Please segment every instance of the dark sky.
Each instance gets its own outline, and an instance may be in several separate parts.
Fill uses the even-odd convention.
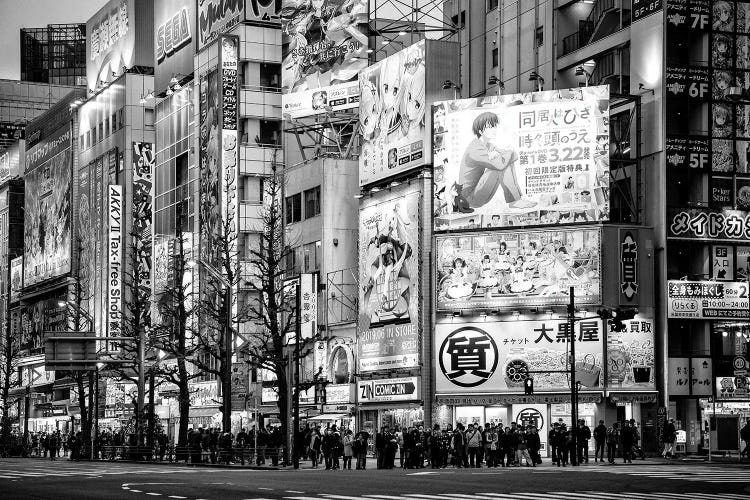
[[[7,79],[20,79],[20,28],[44,27],[48,24],[84,23],[100,8],[105,4],[107,0],[0,0],[0,47],[2,47],[2,57],[0,57],[0,78]]]

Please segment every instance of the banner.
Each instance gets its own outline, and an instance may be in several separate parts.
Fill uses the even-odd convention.
[[[569,324],[564,320],[551,319],[543,321],[526,321],[436,324],[435,329],[436,393],[478,393],[523,392],[526,375],[533,377],[535,392],[570,391],[568,357],[570,330]],[[579,381],[587,388],[601,387],[603,382],[603,346],[604,334],[600,319],[576,321],[574,333],[576,337],[576,367]]]
[[[358,333],[358,355],[359,371],[371,371],[419,366],[419,220],[420,191],[405,185],[362,205],[360,212],[359,246],[360,278]]]
[[[437,286],[437,310],[467,310],[560,305],[569,304],[569,286],[575,286],[575,299],[577,304],[596,304],[600,302],[601,288],[600,230],[596,228],[490,232],[458,236],[436,236]]]
[[[235,254],[238,225],[238,202],[237,197],[239,144],[238,143],[238,53],[239,39],[235,37],[221,36],[221,43],[220,65],[221,69],[221,119],[222,137],[220,158],[223,175],[221,177],[221,212],[223,224],[232,223],[223,227],[230,233],[224,236],[231,242],[230,255]]]
[[[667,210],[668,238],[698,240],[716,242],[717,240],[734,242],[750,239],[750,213],[737,210],[714,210],[698,208],[689,208],[683,209],[673,208]]]
[[[607,322],[607,387],[611,390],[655,390],[655,352],[654,323],[652,318],[644,318],[624,321],[625,328],[622,332],[615,331],[611,322]]]
[[[66,121],[51,137],[43,139],[26,153],[25,195],[24,206],[24,278],[23,282],[26,287],[69,272],[71,268],[71,203],[72,157],[70,144],[71,138],[69,125]]]
[[[23,256],[13,258],[10,262],[10,301],[13,302],[18,301],[20,292],[23,287]]]
[[[359,123],[363,142],[359,161],[360,169],[360,186],[401,173],[424,164],[426,133],[425,120],[426,104],[425,40],[402,50],[371,66],[360,73],[360,108]]]
[[[435,230],[556,224],[607,221],[609,216],[609,86],[595,86],[578,88],[439,102],[433,106],[434,128]]]
[[[218,252],[217,245],[221,229],[220,184],[219,118],[218,71],[212,71],[200,80],[199,109],[199,153],[200,169],[199,202],[200,250],[200,259],[216,267],[218,258]]]
[[[679,280],[668,280],[668,318],[705,319],[737,319],[750,317],[748,297],[748,282],[684,281]]]
[[[123,205],[123,190],[121,185],[109,185],[108,190],[108,246],[107,299],[107,336],[114,337],[122,335],[122,279]]]
[[[283,0],[281,20],[282,24],[282,113],[294,118],[323,113],[332,110],[356,108],[359,102],[359,89],[356,83],[358,74],[367,68],[368,62],[367,46],[368,0],[321,0],[313,3],[308,0]]]
[[[230,30],[244,20],[245,8],[246,0],[197,0],[198,4],[197,16],[198,30],[197,50],[201,51],[221,34]]]
[[[139,277],[138,286],[139,301],[143,304],[140,325],[149,331],[151,324],[150,308],[152,293],[153,226],[153,201],[154,193],[153,176],[155,164],[155,156],[152,143],[144,142],[133,142],[133,193],[132,200],[133,220],[132,224],[133,238],[133,250],[137,256],[136,269],[132,271]]]

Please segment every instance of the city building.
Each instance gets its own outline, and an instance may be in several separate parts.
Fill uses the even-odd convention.
[[[24,28],[20,29],[21,51],[21,80],[26,81],[71,86],[85,85],[86,51],[86,26],[84,22],[77,24],[50,24],[45,27],[37,28]]]

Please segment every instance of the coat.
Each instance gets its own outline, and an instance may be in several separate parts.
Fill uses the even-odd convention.
[[[353,457],[353,447],[352,447],[354,440],[354,436],[348,434],[343,437],[343,457]]]

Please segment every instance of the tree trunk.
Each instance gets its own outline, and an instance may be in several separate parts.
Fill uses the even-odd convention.
[[[179,398],[180,418],[177,444],[182,447],[187,445],[187,438],[189,418],[190,402],[189,382],[186,364],[184,358],[178,358],[179,382],[178,386],[179,390]]]
[[[277,373],[278,401],[279,417],[282,437],[283,455],[283,460],[284,464],[291,464],[291,444],[289,432],[290,424],[288,399],[287,380],[286,373]]]

